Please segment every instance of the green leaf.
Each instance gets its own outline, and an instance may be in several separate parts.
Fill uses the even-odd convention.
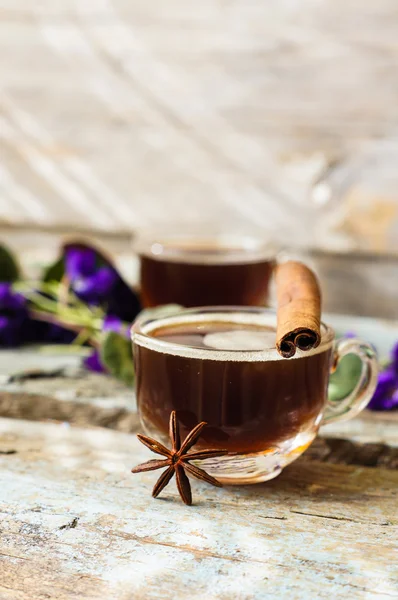
[[[332,401],[338,401],[343,399],[349,395],[354,389],[360,377],[362,365],[360,358],[353,354],[349,354],[341,360],[335,372],[330,376],[329,391],[329,399]]]
[[[11,283],[19,279],[20,275],[20,271],[18,265],[11,252],[4,246],[0,244],[0,282],[9,282]]]
[[[61,281],[65,273],[64,257],[61,257],[54,263],[44,270],[42,281],[46,283],[55,281],[57,282]]]
[[[127,339],[115,332],[109,331],[104,336],[100,348],[100,357],[103,364],[112,375],[125,383],[126,385],[131,386],[134,381],[134,372],[132,351],[131,342]]]
[[[135,375],[132,361],[130,364],[126,365],[121,369],[120,374],[120,380],[124,382],[128,387],[132,387],[134,384]]]

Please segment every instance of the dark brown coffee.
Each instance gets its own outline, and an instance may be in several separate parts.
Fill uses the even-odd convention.
[[[217,247],[216,241],[213,246],[169,247],[165,249],[159,244],[155,244],[155,253],[149,252],[140,256],[140,272],[141,300],[144,307],[152,307],[164,304],[175,303],[186,307],[219,305],[256,306],[267,305],[270,280],[274,262],[272,258],[263,254],[231,247]],[[156,253],[156,247],[164,249]]]
[[[329,345],[324,351],[319,348],[306,356],[289,359],[278,358],[275,349],[275,330],[271,327],[213,320],[172,324],[154,329],[149,334],[161,344],[133,345],[137,376],[137,398],[142,420],[148,431],[160,432],[166,439],[170,412],[176,409],[183,435],[202,420],[208,422],[198,446],[227,449],[233,452],[265,452],[275,445],[291,438],[303,431],[313,431],[315,435],[326,402],[331,350]],[[215,359],[207,358],[213,353],[208,350],[214,350]],[[171,347],[165,344],[162,349],[162,342],[173,343]],[[248,351],[251,359],[246,360]],[[257,354],[262,357],[256,361]]]

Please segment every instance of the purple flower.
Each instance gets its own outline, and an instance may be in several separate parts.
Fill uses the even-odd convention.
[[[121,319],[114,315],[107,315],[104,319],[102,329],[104,331],[113,331],[116,333],[122,333],[123,325]]]
[[[119,318],[114,315],[107,315],[104,319],[102,327],[102,332],[112,331],[128,339],[129,339],[129,333],[128,329]],[[100,354],[98,349],[94,349],[91,355],[87,356],[83,361],[85,368],[94,372],[103,373],[107,371],[105,367],[101,364]]]
[[[12,347],[18,345],[27,340],[29,320],[27,307],[25,298],[20,294],[13,292],[11,285],[8,283],[0,283],[0,346]]]
[[[389,400],[386,400],[385,405],[385,409],[387,410],[398,409],[398,386],[390,397]]]
[[[132,322],[140,310],[140,304],[137,296],[119,275],[114,267],[105,261],[94,249],[81,246],[69,246],[65,252],[65,269],[73,290],[80,299],[89,304],[103,305],[108,313],[114,315],[127,322]]]
[[[92,354],[83,359],[83,363],[86,369],[94,372],[101,373],[105,372],[106,371],[101,362],[99,352],[96,348],[95,350],[93,350]]]
[[[115,270],[109,266],[98,266],[96,252],[92,249],[81,247],[69,247],[66,252],[65,259],[65,269],[73,290],[80,299],[90,304],[99,304],[109,297],[117,280],[118,276]]]
[[[351,331],[347,331],[344,335],[344,337],[352,339],[350,338],[356,338],[357,336],[355,332],[350,330]]]
[[[373,397],[368,406],[369,410],[377,410],[381,411],[398,409],[398,342],[394,347],[391,354],[392,362],[388,367],[379,374],[377,386]]]
[[[105,332],[108,331],[112,331],[128,339],[129,339],[129,328],[124,325],[122,321],[117,316],[113,315],[108,315],[104,318],[102,330]]]
[[[19,346],[23,343],[45,342],[50,343],[71,343],[77,334],[57,325],[36,320],[31,317],[29,313],[27,300],[20,294],[13,291],[10,283],[0,283],[0,346],[11,347]]]
[[[72,280],[77,279],[80,277],[86,277],[91,275],[94,273],[96,266],[96,255],[95,251],[89,248],[78,246],[71,246],[66,249],[65,260],[65,268],[68,275]]]
[[[388,369],[379,373],[377,386],[371,401],[367,407],[371,410],[388,410],[394,407],[394,400],[391,400],[398,390],[398,380],[393,368],[389,367]],[[397,407],[398,405],[398,397],[397,399]]]
[[[397,377],[398,379],[398,342],[397,342],[394,347],[392,351],[392,355],[393,367]]]

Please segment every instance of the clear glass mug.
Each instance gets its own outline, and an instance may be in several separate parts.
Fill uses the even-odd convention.
[[[146,308],[170,304],[176,304],[187,307],[223,305],[262,306],[267,305],[271,278],[277,252],[275,247],[262,239],[247,235],[197,234],[145,234],[134,243],[134,249],[139,257],[139,281],[141,304]]]
[[[335,340],[334,330],[322,323],[322,337],[319,347],[309,352],[297,351],[295,356],[289,359],[282,358],[275,349],[276,313],[272,310],[249,307],[209,307],[184,310],[169,316],[145,316],[135,322],[131,331],[136,373],[136,387],[138,410],[143,428],[147,434],[167,444],[170,411],[176,410],[183,437],[201,420],[209,423],[195,448],[227,449],[230,453],[220,458],[208,459],[200,463],[205,470],[225,484],[242,484],[262,482],[277,476],[283,468],[301,455],[313,441],[321,425],[354,417],[366,406],[373,394],[377,382],[378,364],[375,352],[370,344],[354,339]],[[328,399],[329,374],[347,354],[356,354],[362,362],[361,374],[354,390],[343,399],[333,402]]]

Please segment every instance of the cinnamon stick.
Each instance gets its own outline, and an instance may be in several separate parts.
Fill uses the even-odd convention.
[[[293,357],[297,349],[307,351],[318,346],[321,338],[320,327],[321,305],[321,294],[319,284],[315,275],[308,267],[301,263],[292,261],[279,264],[276,268],[275,275],[277,298],[277,324],[276,347],[280,355],[286,358]]]

